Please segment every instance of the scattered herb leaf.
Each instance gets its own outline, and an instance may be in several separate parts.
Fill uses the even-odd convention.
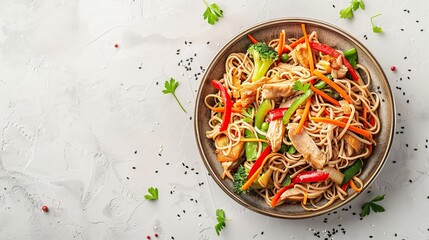
[[[383,31],[381,27],[377,25],[376,26],[373,22],[373,19],[383,14],[378,14],[376,15],[371,17],[370,19],[374,34],[375,33],[382,33]]]
[[[293,86],[292,87],[293,90],[305,92],[306,91],[310,88],[310,84],[308,83],[307,83],[303,85],[301,81],[297,80],[299,81],[295,81]]]
[[[218,236],[219,236],[222,229],[226,226],[225,221],[226,221],[225,214],[224,210],[220,209],[217,209],[216,212],[216,218],[218,222],[215,226],[215,229]]]
[[[365,9],[365,4],[364,6],[363,0],[352,0],[349,6],[340,10],[340,17],[343,18],[347,18],[349,19],[353,17],[354,15],[353,11],[355,11],[360,8],[363,10]]]
[[[176,100],[178,104],[179,104],[181,108],[185,113],[187,112],[182,105],[175,94],[175,91],[179,84],[174,78],[170,78],[170,81],[165,81],[165,88],[162,92],[165,94],[167,94],[171,93]]]
[[[145,199],[150,200],[157,200],[158,198],[158,189],[156,188],[150,187],[148,190],[149,194],[147,194],[145,195]]]
[[[205,1],[207,0],[203,0],[203,1],[207,7],[204,13],[203,14],[204,19],[207,19],[208,23],[212,25],[213,25],[217,22],[219,17],[223,17],[223,12],[216,3],[214,3],[210,5]]]
[[[376,196],[375,198],[368,202],[362,205],[360,215],[362,217],[364,217],[370,214],[370,213],[371,208],[374,212],[383,212],[385,211],[384,207],[381,206],[375,203],[383,200],[385,195],[378,195],[380,196]]]

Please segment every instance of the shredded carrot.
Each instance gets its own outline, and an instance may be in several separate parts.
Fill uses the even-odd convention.
[[[225,111],[225,107],[213,107],[209,109],[213,110],[215,112],[221,113]],[[237,108],[233,107],[232,110],[232,112],[237,113],[242,113],[242,109],[241,108]]]
[[[256,40],[251,34],[247,34],[247,36],[252,43],[255,44],[259,42],[259,41]]]
[[[318,117],[310,117],[310,120],[316,122],[322,122],[330,124],[333,124],[344,128],[347,124],[338,120],[328,118]],[[349,125],[348,130],[352,131],[361,135],[369,139],[371,139],[371,134],[369,131],[353,126]]]
[[[311,101],[312,97],[310,96],[307,100],[303,113],[297,128],[295,132],[297,134],[299,134],[301,131],[305,123],[310,109],[311,103]]]
[[[280,58],[283,52],[286,36],[285,37],[286,33],[285,35],[284,29],[280,34],[279,38],[278,47],[278,51],[279,61],[280,59]]]
[[[242,189],[244,191],[248,189],[259,176],[259,175],[268,159],[268,155],[263,161],[261,165],[249,179],[243,184]]]
[[[321,80],[325,82],[335,90],[346,100],[351,104],[353,103],[351,97],[339,86],[331,80],[325,76],[320,72],[314,69],[313,74],[314,75],[320,78]]]
[[[317,94],[319,95],[326,100],[336,106],[340,106],[339,102],[324,92],[316,88],[312,85],[310,85],[311,89]]]
[[[241,138],[240,141],[243,142],[262,142],[269,143],[269,141],[265,139],[249,138]]]
[[[314,69],[314,64],[312,51],[310,46],[308,36],[306,30],[305,24],[301,24],[301,26],[305,39],[306,47],[308,52],[308,56],[310,68],[310,73],[312,73],[313,75]]]
[[[349,180],[349,185],[357,192],[361,192],[361,191],[363,188],[362,184],[359,189],[355,184],[353,180],[353,178]]]
[[[364,104],[363,107],[363,112],[364,126],[368,128],[369,126],[368,127],[367,116],[367,112],[368,110],[366,106]]]
[[[303,205],[306,205],[307,203],[308,193],[306,192],[304,192]]]
[[[303,43],[305,42],[305,38],[304,36],[300,38],[294,42],[288,45],[291,49],[295,48],[298,44]],[[284,48],[284,52],[286,52],[290,51],[289,48]]]

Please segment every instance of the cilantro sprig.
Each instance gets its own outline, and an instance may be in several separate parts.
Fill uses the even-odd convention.
[[[158,198],[158,188],[156,188],[150,187],[148,190],[149,194],[147,194],[143,197],[145,197],[145,199],[150,200],[157,200]]]
[[[165,94],[167,94],[171,93],[181,108],[185,113],[187,112],[182,105],[175,94],[175,91],[178,86],[179,86],[179,82],[177,82],[174,78],[170,78],[170,81],[165,81],[165,88],[162,92]]]
[[[383,212],[386,210],[382,206],[375,203],[383,200],[385,195],[378,195],[380,196],[376,196],[375,198],[368,202],[362,205],[360,215],[362,217],[364,217],[370,214],[371,209],[375,212]]]
[[[298,91],[306,92],[310,87],[310,83],[303,84],[302,82],[298,80],[299,81],[295,81],[292,87],[293,90]]]
[[[209,5],[206,0],[203,0],[207,8],[203,14],[204,19],[207,19],[208,23],[212,25],[213,25],[218,21],[219,17],[223,17],[223,12],[216,3]]]
[[[370,19],[374,34],[375,33],[382,33],[383,31],[381,27],[377,25],[376,26],[373,22],[373,19],[377,17],[382,15],[383,14],[378,14],[376,15],[371,17]]]
[[[349,18],[347,19],[353,18],[354,14],[353,12],[359,9],[360,7],[363,11],[365,8],[365,4],[364,6],[363,0],[352,0],[349,6],[340,10],[340,17],[343,18]]]
[[[216,218],[218,222],[215,226],[216,233],[219,237],[221,230],[226,226],[225,222],[228,220],[225,218],[225,214],[224,210],[220,209],[217,209],[216,212]]]

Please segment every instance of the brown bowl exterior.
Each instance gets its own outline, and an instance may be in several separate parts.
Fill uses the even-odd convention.
[[[360,194],[349,188],[349,195],[344,201],[338,200],[325,209],[314,211],[306,211],[298,204],[285,204],[272,208],[256,193],[238,195],[233,192],[232,181],[227,179],[221,180],[223,170],[216,157],[214,144],[212,140],[205,137],[206,131],[210,130],[208,123],[210,116],[210,110],[204,105],[204,96],[218,91],[209,83],[214,79],[221,79],[225,71],[225,62],[229,54],[235,52],[245,52],[251,43],[247,37],[249,33],[258,40],[267,42],[272,39],[277,38],[280,31],[284,29],[289,38],[302,36],[301,24],[305,23],[308,32],[317,31],[320,41],[337,49],[345,50],[353,47],[357,49],[359,63],[367,67],[372,77],[371,89],[379,94],[381,100],[380,104],[379,113],[381,124],[381,131],[375,138],[377,144],[372,154],[364,163],[364,168],[360,176],[364,183],[364,189],[371,184],[382,168],[387,158],[392,143],[395,124],[395,113],[394,102],[390,86],[382,69],[370,52],[358,41],[349,34],[330,24],[321,21],[304,18],[284,18],[267,21],[254,26],[242,32],[232,39],[219,51],[210,64],[203,77],[199,88],[195,106],[194,127],[197,145],[203,161],[208,171],[222,190],[238,203],[249,209],[262,214],[281,218],[296,219],[313,217],[330,212],[346,204]]]

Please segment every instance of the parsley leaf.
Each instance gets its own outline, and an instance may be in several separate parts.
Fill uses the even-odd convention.
[[[158,189],[156,188],[150,187],[148,190],[149,194],[147,194],[145,195],[145,199],[150,200],[157,200],[158,198]]]
[[[374,212],[383,212],[386,210],[380,205],[375,203],[383,200],[385,195],[378,195],[380,196],[376,196],[375,198],[368,202],[362,205],[360,215],[362,217],[364,217],[370,214],[370,212],[371,208]]]
[[[311,84],[307,83],[303,85],[301,81],[297,80],[296,82],[295,80],[293,87],[292,85],[292,89],[296,91],[300,91],[304,92],[308,90],[310,87],[310,85]]]
[[[247,181],[248,172],[244,166],[243,165],[239,165],[239,166],[233,177],[233,182],[234,192],[238,194],[245,193],[249,192],[250,188],[243,191],[242,188],[243,184]]]
[[[177,102],[185,113],[187,112],[182,105],[175,94],[175,91],[179,84],[180,83],[175,80],[176,79],[170,78],[170,81],[165,81],[165,88],[162,92],[165,94],[167,94],[171,93],[176,100]]]
[[[376,25],[373,23],[373,19],[383,14],[378,14],[376,15],[371,17],[370,19],[374,34],[375,33],[382,33],[383,31],[381,27]]]
[[[220,209],[217,209],[216,212],[216,218],[218,222],[215,226],[216,234],[219,236],[222,229],[226,226],[225,221],[226,221],[225,214],[224,210]]]
[[[243,121],[249,123],[250,125],[253,121],[253,117],[255,112],[255,109],[253,107],[249,107],[246,109],[242,109],[242,115],[246,117],[242,119]]]
[[[353,17],[354,15],[353,11],[355,11],[359,9],[360,7],[363,11],[365,8],[365,4],[364,6],[363,0],[352,0],[349,6],[340,10],[340,17],[343,18],[347,18],[349,19]]]
[[[207,7],[204,13],[203,14],[204,19],[207,19],[208,23],[212,25],[213,25],[217,22],[219,17],[223,17],[223,12],[216,3],[214,3],[210,5],[205,1],[207,0],[203,0],[203,1]]]

